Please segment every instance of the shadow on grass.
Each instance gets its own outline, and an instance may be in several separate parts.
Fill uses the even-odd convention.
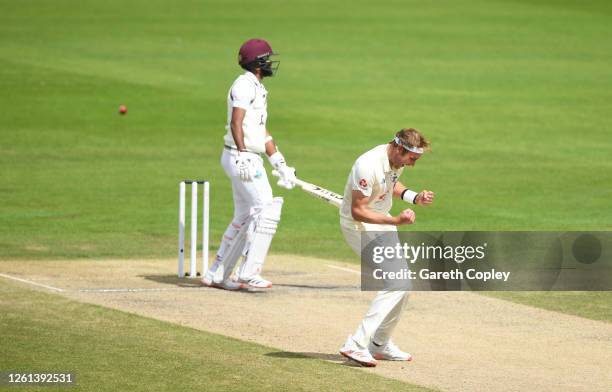
[[[347,360],[339,354],[335,354],[315,352],[293,352],[280,351],[276,352],[271,352],[264,355],[270,357],[288,359],[317,359],[327,361],[338,362],[342,362],[344,365],[362,367],[358,364]]]

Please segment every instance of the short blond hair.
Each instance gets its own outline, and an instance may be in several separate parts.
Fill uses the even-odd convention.
[[[426,151],[431,151],[430,142],[422,135],[420,131],[414,128],[405,128],[397,132],[395,136],[404,144],[410,147],[422,148]],[[393,139],[390,143],[397,145]]]

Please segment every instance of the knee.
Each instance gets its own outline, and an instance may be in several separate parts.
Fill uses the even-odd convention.
[[[265,193],[267,194],[260,194],[257,198],[254,203],[254,207],[255,207],[261,210],[262,209],[269,205],[273,202],[274,198],[271,193],[269,194]]]
[[[252,216],[248,210],[247,212],[243,212],[234,214],[234,216],[232,220],[232,225],[236,226],[241,226],[245,224],[249,219]]]

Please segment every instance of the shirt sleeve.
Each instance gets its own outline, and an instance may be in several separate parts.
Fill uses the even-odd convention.
[[[255,98],[255,87],[251,81],[244,79],[238,79],[234,84],[230,92],[232,103],[232,107],[236,107],[241,108],[246,110],[249,109],[252,103]]]
[[[352,172],[352,185],[351,183],[352,190],[356,190],[360,191],[363,195],[367,197],[371,196],[374,177],[374,171],[371,165],[368,165],[366,161],[358,160],[353,167]]]

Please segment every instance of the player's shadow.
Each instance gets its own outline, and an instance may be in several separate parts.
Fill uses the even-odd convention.
[[[338,363],[339,363],[345,366],[354,367],[362,367],[355,362],[348,360],[339,354],[335,354],[314,352],[292,352],[280,351],[278,352],[271,352],[264,355],[271,357],[287,359],[316,359]]]
[[[171,286],[189,288],[203,288],[200,277],[194,278],[184,277],[186,278],[180,278],[176,275],[139,275],[139,277],[148,280],[162,284]],[[359,290],[359,286],[339,285],[328,285],[306,284],[274,284],[274,287],[278,289],[295,290],[330,291],[352,291]],[[255,290],[251,291],[245,290],[240,290],[241,293],[248,293],[261,295],[263,293],[265,294],[269,290]]]
[[[291,289],[316,290],[314,291],[349,291],[360,290],[359,286],[349,285],[330,285],[308,284],[274,284],[274,287],[281,287]]]
[[[293,352],[280,351],[276,352],[271,352],[264,355],[271,357],[289,359],[319,359],[329,361],[341,361],[345,358],[338,354],[323,353],[313,352]]]
[[[159,283],[182,288],[200,288],[204,290],[217,290],[215,289],[209,288],[202,285],[200,277],[194,278],[180,278],[175,275],[139,275],[139,277]],[[264,296],[265,295],[269,295],[272,293],[267,289],[248,290],[244,289],[243,290],[227,291],[228,292],[252,295]]]
[[[162,284],[175,286],[180,287],[202,287],[201,282],[199,277],[194,279],[188,278],[180,278],[176,275],[140,275],[139,277]]]

